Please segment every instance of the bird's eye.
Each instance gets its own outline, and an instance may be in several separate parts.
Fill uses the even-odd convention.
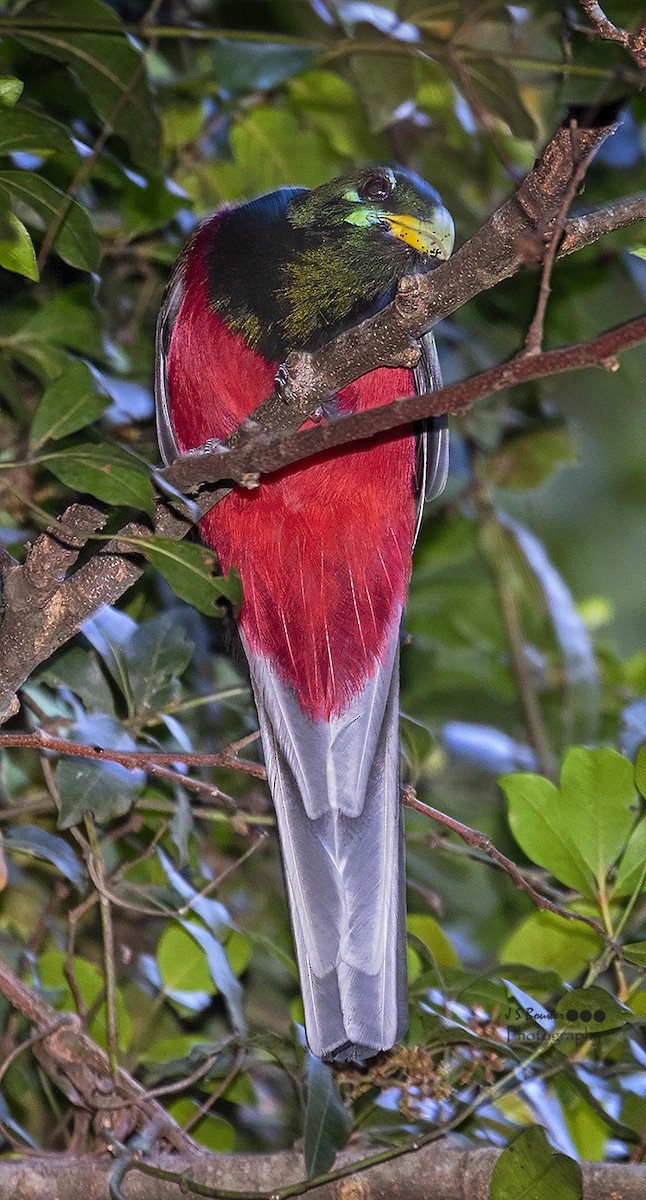
[[[384,200],[388,198],[394,189],[395,185],[395,181],[393,177],[384,173],[376,173],[368,177],[359,190],[360,199],[373,201],[378,200]]]

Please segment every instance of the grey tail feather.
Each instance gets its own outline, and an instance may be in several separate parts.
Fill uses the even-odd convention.
[[[399,1041],[407,1026],[407,991],[404,848],[399,776],[398,704],[399,700],[399,630],[393,629],[387,659],[341,715],[328,721],[315,720],[304,714],[291,688],[280,680],[264,659],[251,653],[246,643],[270,786],[276,812],[305,1012],[306,1035],[313,1053],[328,1059],[362,1062]]]

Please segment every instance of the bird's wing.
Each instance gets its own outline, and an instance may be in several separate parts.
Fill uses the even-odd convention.
[[[167,367],[169,349],[174,326],[181,306],[184,294],[183,271],[183,256],[179,261],[168,285],[157,321],[155,343],[155,376],[154,381],[156,422],[158,442],[163,461],[167,465],[179,457],[181,453],[174,434],[170,412]]]
[[[417,446],[417,473],[418,505],[415,540],[421,523],[424,503],[440,495],[447,483],[449,464],[449,433],[447,415],[443,415],[430,418],[425,422],[418,433]],[[430,330],[419,341],[421,357],[414,371],[415,388],[417,395],[442,388],[442,378],[434,335]]]

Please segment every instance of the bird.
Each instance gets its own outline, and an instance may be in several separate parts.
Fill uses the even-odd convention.
[[[442,492],[448,472],[448,419],[440,417],[311,457],[262,478],[255,489],[234,488],[200,521],[200,536],[216,553],[222,570],[237,569],[244,599],[236,622],[249,667],[269,785],[275,809],[310,1051],[324,1061],[364,1063],[401,1040],[408,1025],[404,846],[399,764],[399,643],[415,540],[424,501]],[[157,322],[155,387],[158,440],[165,463],[209,441],[226,439],[273,389],[277,373],[291,350],[314,351],[391,302],[403,275],[430,269],[452,253],[455,225],[435,189],[411,170],[370,165],[311,189],[287,186],[240,205],[227,204],[196,227],[172,274]],[[420,357],[416,368],[379,367],[331,395],[305,426],[442,386],[433,334],[419,338]]]

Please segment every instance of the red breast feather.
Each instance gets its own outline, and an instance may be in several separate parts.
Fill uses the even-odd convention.
[[[276,473],[254,491],[235,490],[209,512],[200,525],[202,538],[216,550],[223,570],[235,565],[241,576],[244,597],[240,623],[252,650],[271,662],[283,680],[293,686],[304,712],[320,720],[341,713],[383,659],[404,605],[411,568],[411,549],[415,524],[415,438],[409,431],[376,437],[369,446],[325,453]],[[213,234],[213,221],[199,231],[184,266],[185,294],[171,340],[168,369],[174,431],[183,452],[214,437],[225,437],[272,391],[276,367],[249,349],[241,335],[231,332],[207,301],[204,247]],[[380,368],[345,388],[339,393],[339,408],[359,412],[415,391],[411,371]]]

